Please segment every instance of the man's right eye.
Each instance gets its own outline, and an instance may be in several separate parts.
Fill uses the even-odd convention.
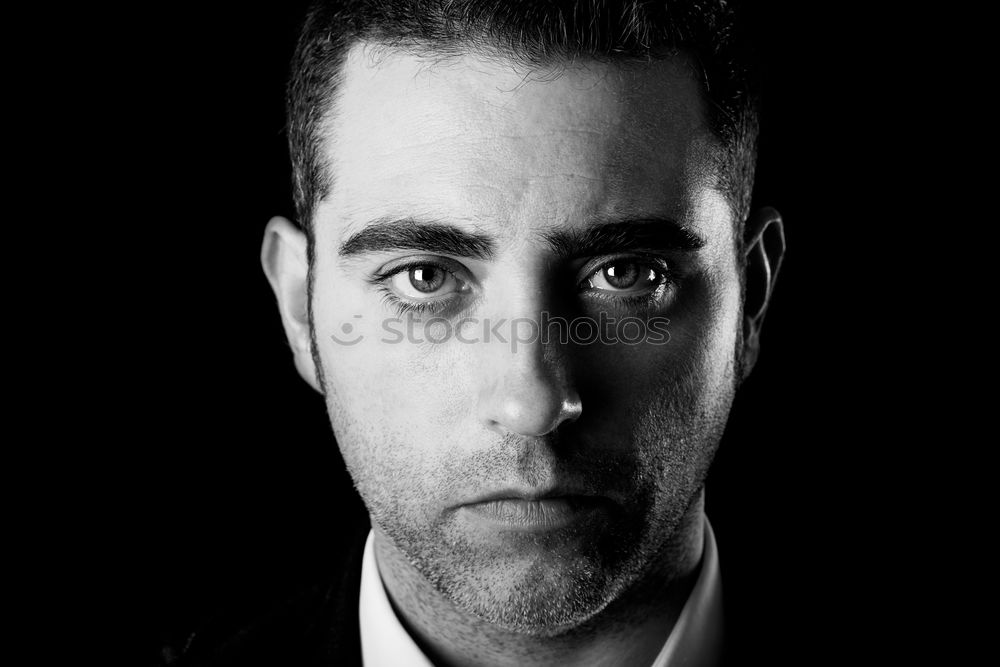
[[[391,306],[401,315],[405,313],[438,313],[447,308],[464,294],[471,291],[471,283],[460,276],[465,274],[461,265],[452,266],[423,260],[392,267],[375,276],[371,281],[383,295],[383,302]]]
[[[446,293],[459,290],[459,281],[451,272],[439,266],[426,264],[412,266],[405,270],[399,271],[390,277],[390,282],[393,288],[402,295],[411,298],[418,299],[439,293]]]

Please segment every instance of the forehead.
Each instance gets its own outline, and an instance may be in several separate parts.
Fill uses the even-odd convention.
[[[365,220],[388,216],[431,216],[512,230],[589,223],[607,216],[666,214],[685,219],[714,186],[711,156],[716,143],[705,125],[699,88],[688,62],[683,57],[626,65],[586,61],[530,69],[507,60],[468,54],[438,59],[357,43],[348,51],[334,107],[323,128],[321,151],[334,187],[317,209],[317,220],[333,218],[344,233],[357,230]]]

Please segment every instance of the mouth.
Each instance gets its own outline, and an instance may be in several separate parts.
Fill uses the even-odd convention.
[[[461,507],[481,521],[503,530],[526,531],[546,531],[569,527],[573,524],[609,511],[611,502],[605,497],[555,491],[538,494],[506,491],[484,497]]]

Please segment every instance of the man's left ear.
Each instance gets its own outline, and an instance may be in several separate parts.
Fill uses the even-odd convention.
[[[764,318],[777,278],[786,247],[781,215],[773,208],[765,207],[753,213],[747,221],[745,235],[745,296],[743,312],[743,350],[741,368],[741,382],[749,376],[759,355],[759,338]]]

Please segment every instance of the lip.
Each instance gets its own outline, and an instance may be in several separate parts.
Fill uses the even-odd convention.
[[[563,528],[608,509],[608,499],[590,495],[549,493],[538,495],[505,493],[501,492],[462,506],[462,507],[480,518],[501,528],[510,530],[543,531]]]
[[[510,486],[493,490],[477,496],[467,501],[462,505],[471,505],[500,500],[515,500],[538,501],[560,498],[575,498],[596,497],[596,494],[590,492],[583,487],[574,485],[559,483],[554,483],[539,487]]]

